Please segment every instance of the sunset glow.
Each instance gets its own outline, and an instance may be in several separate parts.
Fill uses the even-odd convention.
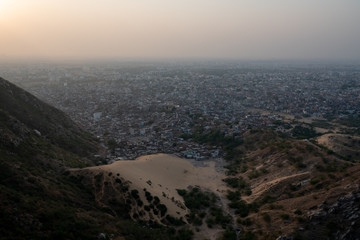
[[[27,57],[76,58],[226,58],[247,59],[320,58],[324,59],[339,58],[360,58],[360,29],[357,25],[360,20],[360,2],[352,0],[341,1],[329,0],[310,1],[260,0],[254,1],[244,0],[240,1],[226,0],[169,1],[161,0],[116,1],[112,0],[103,1],[81,0],[75,1],[65,0],[61,1],[29,0],[0,0],[0,56]]]

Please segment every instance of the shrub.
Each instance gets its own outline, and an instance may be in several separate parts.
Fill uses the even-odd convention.
[[[186,190],[182,189],[176,189],[179,195],[181,196],[185,196],[187,192]]]
[[[237,240],[237,235],[235,231],[229,228],[223,233],[223,234],[221,239],[224,240]]]
[[[206,221],[207,226],[208,228],[212,228],[215,223],[215,219],[213,218],[208,218]]]
[[[239,200],[241,195],[239,191],[234,191],[236,192],[230,191],[228,190],[227,194],[227,198],[231,201],[235,201]]]
[[[235,213],[240,215],[241,217],[245,217],[249,215],[250,210],[249,206],[245,201],[241,200],[240,201],[232,202],[229,205],[230,209],[231,208],[237,209],[235,211]]]
[[[251,219],[250,218],[246,218],[245,220],[239,222],[243,225],[246,226],[251,226],[253,223]]]
[[[191,191],[187,192],[186,190],[182,190],[178,189],[177,191],[181,193],[185,202],[186,207],[193,211],[197,211],[205,207],[209,207],[210,205],[216,201],[216,197],[214,194],[201,192],[199,188],[195,186]]]
[[[166,212],[167,212],[167,208],[166,205],[162,204],[159,204],[157,207],[160,212],[160,213],[162,217],[165,216]]]
[[[231,221],[231,216],[229,215],[224,215],[221,208],[213,207],[210,210],[210,214],[215,217],[215,223],[218,224],[220,224],[225,230],[227,223],[228,225]]]
[[[137,199],[137,201],[136,201],[138,206],[140,207],[144,204],[143,203],[141,199]]]
[[[314,185],[320,182],[321,181],[317,178],[312,179],[310,180],[310,184]]]
[[[281,214],[280,217],[284,220],[289,220],[290,218],[289,214]]]
[[[153,199],[153,198],[150,192],[146,191],[145,194],[145,196],[148,202],[150,203]]]
[[[256,170],[252,171],[251,174],[250,172],[248,176],[250,180],[251,179],[252,179],[260,177],[261,174]]]
[[[297,210],[296,209],[294,213],[297,215],[301,215],[302,213],[302,211],[298,209]]]
[[[169,215],[166,215],[166,219],[171,225],[178,226],[184,225],[185,223],[182,219],[182,217],[179,219],[173,217]]]
[[[159,197],[155,196],[154,195],[154,199],[153,203],[154,205],[158,205],[160,202],[160,201]]]
[[[270,223],[271,222],[271,218],[269,214],[267,213],[262,213],[262,216],[265,222]]]
[[[247,231],[243,233],[240,237],[240,239],[247,240],[255,240],[257,239],[255,234],[254,233],[250,231]]]
[[[296,168],[301,169],[308,167],[307,166],[307,165],[301,162],[297,162],[295,165]]]
[[[226,178],[222,180],[226,183],[227,183],[227,185],[233,188],[240,189],[238,190],[243,190],[248,188],[250,187],[248,183],[241,177],[233,177],[229,178]]]
[[[131,191],[131,196],[136,199],[140,198],[139,197],[138,192],[138,190],[134,189],[132,190]]]

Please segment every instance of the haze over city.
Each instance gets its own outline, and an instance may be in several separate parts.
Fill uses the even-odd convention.
[[[334,0],[300,1],[278,0],[269,1],[265,0],[252,1],[248,0],[198,0],[194,1],[186,0],[181,1],[149,0],[123,1],[109,0],[103,1],[81,0],[73,1],[67,0],[59,1],[37,0],[0,0],[0,59],[42,59],[115,59],[142,58],[146,59],[171,58],[212,58],[252,60],[256,59],[335,59],[358,60],[360,56],[360,29],[358,25],[360,21],[360,2],[355,0],[338,1]]]

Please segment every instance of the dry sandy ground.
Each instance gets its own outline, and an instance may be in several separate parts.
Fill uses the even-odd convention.
[[[354,160],[360,160],[360,137],[347,135],[345,134],[326,134],[317,138],[317,142],[322,145],[323,145],[337,153],[341,155],[346,157],[350,157]]]
[[[318,143],[327,147],[331,149],[333,149],[335,144],[336,143],[342,140],[348,136],[349,135],[335,134],[326,134],[317,138]]]
[[[187,212],[184,207],[184,203],[182,197],[177,193],[176,189],[186,189],[190,186],[198,186],[203,190],[208,190],[218,195],[226,190],[226,186],[222,180],[225,176],[215,170],[215,162],[208,162],[207,166],[201,167],[195,167],[187,160],[172,155],[162,154],[156,154],[140,157],[135,160],[118,161],[112,164],[108,165],[93,167],[88,169],[99,169],[115,174],[119,173],[122,178],[131,182],[130,189],[137,189],[144,202],[146,202],[143,189],[146,188],[154,196],[158,196],[163,204],[168,206],[168,213],[175,217],[185,216]]]
[[[336,136],[336,134],[326,134],[324,135],[323,135],[317,138],[317,142],[320,144],[325,146],[328,147],[332,148],[334,146],[329,142],[331,141],[329,141],[332,136]]]

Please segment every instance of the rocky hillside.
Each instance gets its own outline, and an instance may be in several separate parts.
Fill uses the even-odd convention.
[[[96,144],[93,137],[91,135],[84,131],[67,116],[59,110],[41,101],[29,93],[13,84],[1,78],[0,79],[0,112],[2,116],[1,121],[3,125],[10,120],[10,122],[17,121],[22,124],[31,131],[48,139],[52,143],[60,147],[80,155],[86,155],[94,150]],[[18,128],[21,128],[18,123]],[[11,120],[5,118],[11,118]]]
[[[0,222],[0,239],[104,239],[108,238],[117,239],[168,239],[177,232],[160,227],[153,229],[138,224],[129,219],[129,214],[126,208],[125,198],[120,202],[112,209],[107,208],[99,204],[92,188],[82,184],[80,177],[70,175],[67,169],[71,167],[82,167],[94,165],[91,157],[97,150],[97,143],[91,135],[85,132],[60,111],[42,102],[30,94],[5,80],[0,78]],[[187,235],[185,231],[178,233]]]
[[[360,186],[358,188],[345,196],[338,199],[333,203],[326,203],[322,204],[318,211],[314,212],[304,225],[306,227],[301,229],[295,234],[298,238],[309,239],[359,239],[360,233]]]
[[[212,192],[216,197],[210,205],[210,210],[205,208],[193,208],[185,192],[177,192],[181,197],[184,193],[184,202],[189,214],[179,221],[173,218],[168,219],[164,216],[151,214],[159,212],[156,206],[150,200],[149,205],[146,193],[150,196],[160,196],[161,203],[163,199],[158,193],[152,192],[151,183],[157,183],[150,175],[142,174],[138,176],[145,184],[136,191],[133,189],[136,178],[132,179],[132,184],[128,181],[130,177],[123,173],[118,173],[126,167],[119,164],[118,171],[110,165],[106,167],[107,171],[99,167],[72,172],[88,186],[94,189],[99,203],[114,210],[119,202],[123,201],[121,192],[127,194],[127,208],[134,220],[139,219],[151,225],[155,222],[167,225],[185,225],[195,233],[195,239],[203,239],[205,235],[207,239],[278,239],[345,239],[351,239],[358,234],[357,229],[360,220],[358,195],[360,184],[360,164],[356,161],[350,161],[346,158],[319,144],[314,139],[306,140],[300,140],[266,129],[250,130],[239,138],[235,140],[220,137],[216,134],[207,134],[202,137],[204,142],[216,136],[216,143],[224,147],[228,161],[227,174],[222,181],[227,184],[227,188],[218,187]],[[145,206],[152,206],[154,210],[150,207],[147,211]],[[191,202],[200,200],[193,198]],[[147,167],[148,174],[152,171]]]
[[[288,236],[303,239],[353,239],[353,229],[348,234],[344,224],[339,225],[337,219],[342,214],[339,210],[328,211],[332,208],[336,209],[343,208],[349,213],[342,219],[348,219],[350,225],[358,224],[360,218],[357,214],[359,203],[355,198],[350,204],[342,204],[347,195],[356,196],[360,185],[360,165],[355,161],[351,162],[314,141],[294,139],[270,130],[253,130],[246,133],[241,144],[233,150],[228,172],[229,176],[225,180],[231,189],[227,196],[230,201],[229,207],[236,213],[239,232],[246,239],[275,239],[280,236]]]

